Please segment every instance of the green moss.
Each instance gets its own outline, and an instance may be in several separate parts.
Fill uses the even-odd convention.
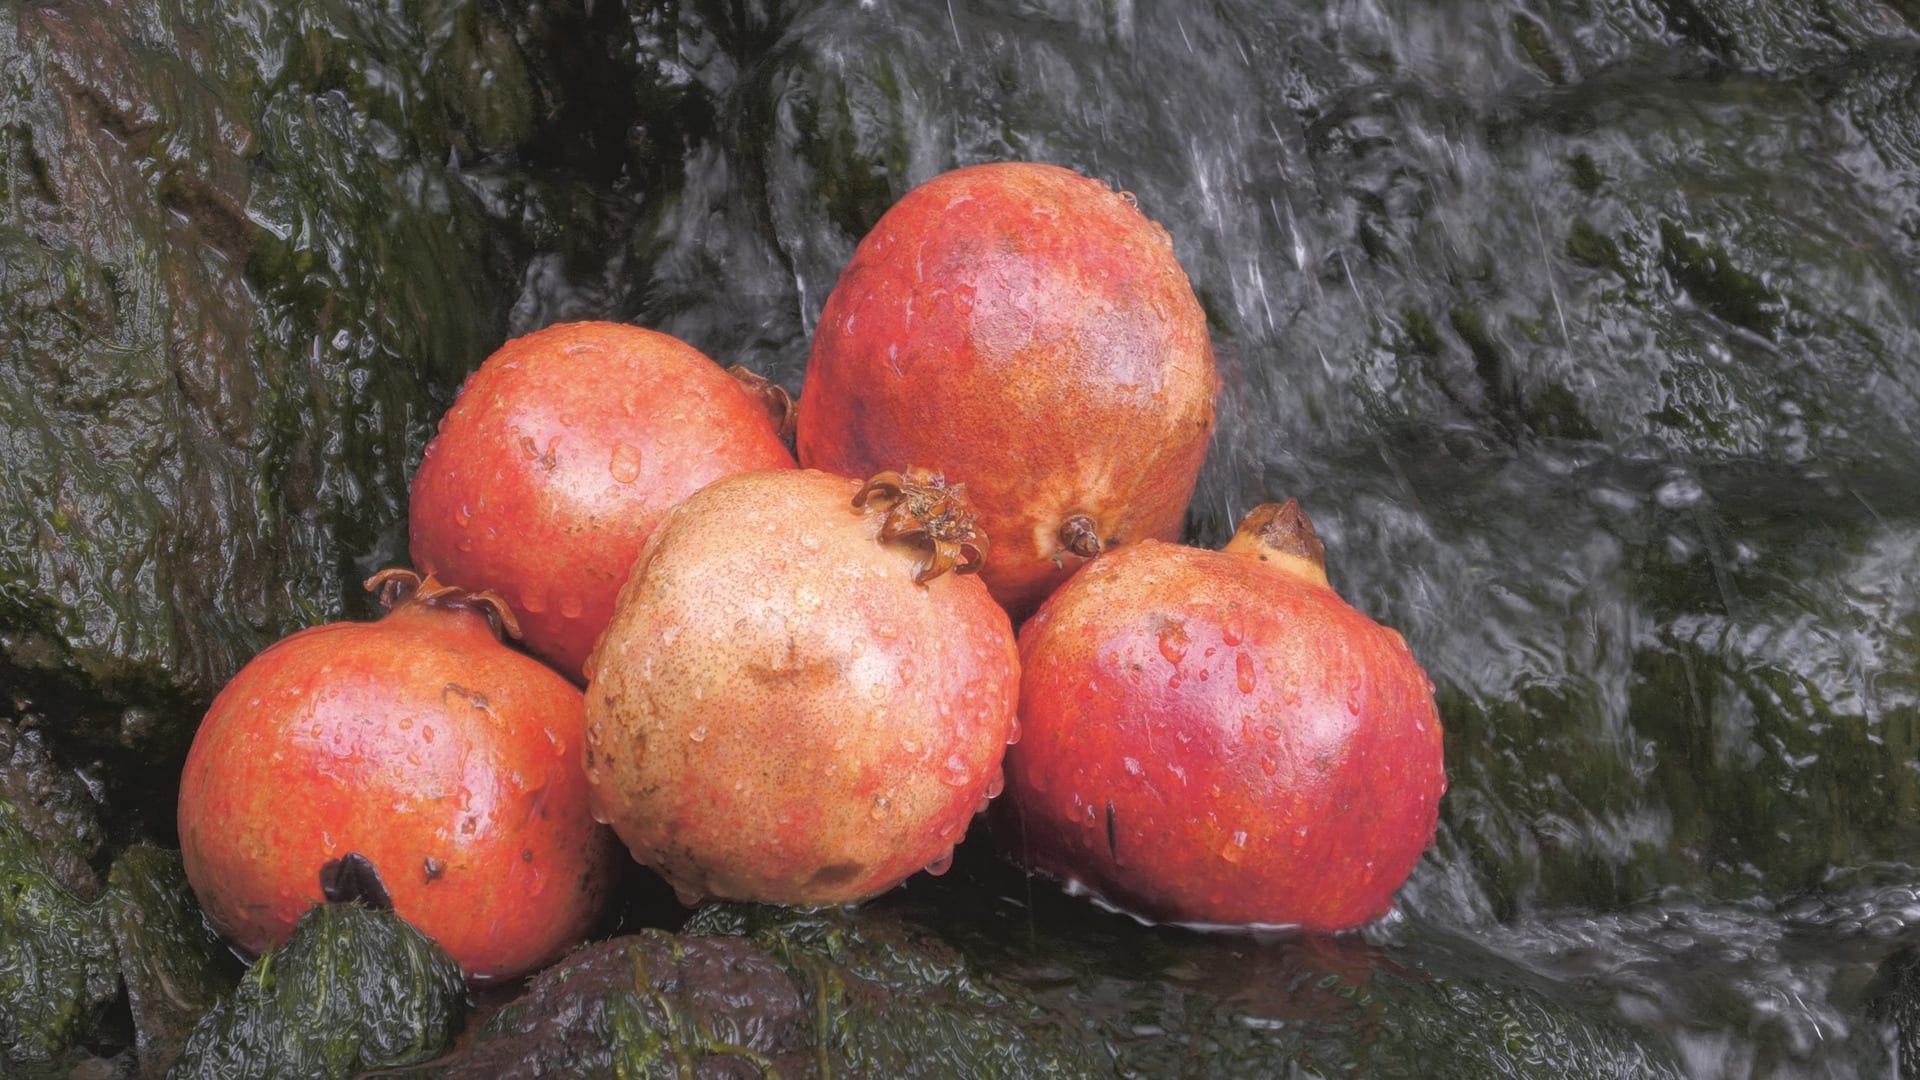
[[[118,995],[119,979],[114,943],[103,911],[76,898],[47,873],[13,803],[0,795],[0,1063],[48,1062],[91,1034],[99,1012]]]
[[[367,1070],[418,1064],[447,1050],[467,1010],[466,988],[458,966],[440,948],[394,914],[347,903],[316,906],[300,921],[288,943],[255,961],[232,994],[197,1024],[170,1075],[174,1080],[268,1078],[344,1080]]]

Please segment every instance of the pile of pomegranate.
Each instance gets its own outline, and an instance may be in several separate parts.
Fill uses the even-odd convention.
[[[1165,231],[1108,185],[1048,164],[1004,163],[956,169],[906,194],[862,240],[823,309],[797,409],[782,389],[662,333],[614,323],[557,324],[505,344],[467,379],[411,483],[411,570],[388,570],[368,582],[390,610],[380,621],[313,626],[263,651],[218,695],[189,752],[178,805],[186,873],[212,919],[243,950],[272,948],[343,869],[377,878],[402,916],[439,941],[474,980],[514,978],[545,965],[591,933],[618,879],[620,844],[692,905],[711,898],[812,905],[857,902],[949,864],[971,821],[999,795],[1022,843],[1008,855],[1137,917],[1173,922],[1347,930],[1382,915],[1432,839],[1445,779],[1433,687],[1401,638],[1345,603],[1328,584],[1322,545],[1296,502],[1254,508],[1223,552],[1176,543],[1213,430],[1218,379],[1204,315]]]

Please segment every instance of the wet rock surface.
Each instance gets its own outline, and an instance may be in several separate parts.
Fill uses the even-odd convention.
[[[552,1031],[578,1005],[612,1034],[591,1053],[657,1063],[755,1015],[754,1053],[911,1070],[919,1060],[1081,1076],[1297,1068],[1301,1075],[1538,1075],[1859,1076],[1911,1054],[1910,949],[1920,941],[1920,779],[1920,431],[1920,37],[1912,4],[1506,0],[1488,5],[802,2],[293,4],[137,2],[0,5],[0,691],[0,923],[0,1027],[12,1068],[147,1076],[224,984],[196,914],[145,839],[167,846],[178,757],[207,698],[253,652],[293,628],[359,609],[358,578],[401,555],[406,475],[455,385],[502,337],[567,317],[636,320],[800,388],[812,322],[856,240],[897,196],[945,168],[999,157],[1050,159],[1126,187],[1169,231],[1209,315],[1228,383],[1189,534],[1216,543],[1249,505],[1294,496],[1313,512],[1343,594],[1406,637],[1439,686],[1451,781],[1438,845],[1402,895],[1403,922],[1322,944],[1136,927],[1017,875],[1018,835],[977,826],[958,871],[841,918],[712,912],[686,937],[616,938],[574,958],[471,1033],[461,1053],[524,1070],[563,1052]],[[699,1051],[707,1069],[747,1070],[754,1059]]]
[[[525,994],[496,1012],[456,1055],[414,1075],[425,1077],[492,1076],[507,1079],[549,1076],[691,1076],[707,1079],[811,1075],[817,1060],[812,1050],[814,1020],[789,974],[765,950],[744,939],[648,932],[591,945],[533,979]]]
[[[168,1076],[179,1080],[296,1077],[341,1080],[373,1070],[412,1065],[437,1056],[449,1047],[467,1012],[467,990],[457,964],[436,945],[390,911],[376,911],[355,902],[319,905],[303,918],[286,944],[254,962],[233,992],[199,1020]]]

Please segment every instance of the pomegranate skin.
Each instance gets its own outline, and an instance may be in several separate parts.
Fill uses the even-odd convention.
[[[993,547],[981,576],[1018,623],[1097,549],[1179,534],[1213,428],[1217,375],[1203,313],[1165,231],[1105,184],[1051,164],[999,163],[956,169],[915,188],[890,209],[860,243],[827,301],[817,328],[798,413],[797,450],[802,465],[858,477],[911,460],[966,485]]]
[[[1008,754],[1006,785],[1030,862],[1048,875],[1080,884],[1120,908],[1151,919],[1184,923],[1290,925],[1327,931],[1353,928],[1383,914],[1433,836],[1446,779],[1432,685],[1397,633],[1372,622],[1287,556],[1247,542],[1246,525],[1226,553],[1151,542],[1101,556],[1068,583],[1021,629],[1023,741]]]
[[[948,573],[915,583],[927,552],[904,541],[880,541],[883,510],[851,506],[862,482],[803,470],[744,473],[715,482],[677,507],[645,547],[590,665],[586,766],[596,815],[612,824],[637,860],[659,872],[689,904],[708,897],[806,905],[852,902],[883,892],[922,868],[940,871],[975,813],[999,790],[1004,749],[1014,729],[1019,673],[1010,621],[976,576]]]
[[[554,325],[505,343],[469,377],[426,451],[410,492],[410,554],[419,571],[468,589],[493,589],[515,607],[528,649],[577,680],[643,542],[671,506],[714,479],[736,472],[795,465],[762,401],[702,353],[671,336],[621,323],[585,322]]]
[[[580,691],[546,666],[499,643],[486,614],[471,607],[408,601],[375,623],[335,623],[303,630],[262,651],[221,690],[197,732],[183,771],[178,808],[182,854],[188,880],[217,929],[253,955],[284,942],[303,913],[322,899],[319,878],[323,865],[355,851],[373,861],[399,914],[434,939],[477,981],[518,976],[545,964],[585,937],[605,905],[619,853],[609,834],[591,818],[579,757],[584,725]]]

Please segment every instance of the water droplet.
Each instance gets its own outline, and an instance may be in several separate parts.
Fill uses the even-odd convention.
[[[1249,694],[1253,692],[1256,684],[1256,675],[1255,666],[1250,655],[1243,651],[1237,655],[1236,662],[1237,685],[1241,692]]]
[[[1290,842],[1293,847],[1300,848],[1305,845],[1307,830],[1306,826],[1299,826],[1294,829],[1294,834]]]
[[[997,797],[1004,791],[1005,783],[1004,769],[997,767],[985,791],[985,797],[990,800]]]
[[[1226,861],[1231,864],[1239,864],[1244,857],[1248,834],[1244,831],[1235,831],[1232,835],[1229,843],[1221,848],[1219,854]]]
[[[884,819],[890,814],[891,806],[890,800],[885,795],[874,795],[869,815],[876,821]]]
[[[1184,659],[1190,640],[1182,625],[1174,624],[1163,629],[1158,637],[1159,651],[1171,663],[1177,666]]]
[[[1245,632],[1244,618],[1239,611],[1231,611],[1226,615],[1221,627],[1221,635],[1223,643],[1228,646],[1237,646],[1244,640]]]
[[[957,753],[953,753],[946,759],[940,778],[947,785],[956,787],[965,786],[971,778],[971,772],[966,761]]]
[[[463,552],[471,552],[474,548],[474,542],[471,536],[463,536],[459,541],[457,545],[458,549]]]
[[[559,611],[563,618],[570,619],[578,619],[582,613],[584,602],[582,597],[576,594],[564,593],[559,596]]]
[[[1266,776],[1271,777],[1275,776],[1277,772],[1277,762],[1271,757],[1262,757],[1261,762],[1261,766],[1263,771]]]
[[[544,590],[536,588],[530,588],[522,591],[521,598],[521,607],[524,612],[532,614],[538,614],[544,612],[547,606],[547,598]]]
[[[642,457],[639,449],[625,442],[619,442],[612,448],[609,470],[611,476],[617,483],[630,484],[637,480],[641,471]]]
[[[1130,776],[1139,777],[1144,776],[1144,770],[1138,759],[1130,756],[1123,758],[1123,764],[1126,771]]]
[[[466,527],[471,522],[473,515],[472,509],[468,504],[462,503],[456,513],[456,523],[462,527]]]
[[[1011,717],[1008,736],[1006,741],[1008,746],[1018,743],[1022,734],[1022,725],[1019,716],[1016,714]]]
[[[1210,671],[1203,669],[1198,673],[1198,679],[1203,682],[1209,681],[1210,677]]]
[[[430,743],[434,741],[435,735],[434,728],[430,725],[422,725],[421,736],[424,741]]]
[[[1346,707],[1351,714],[1358,716],[1361,711],[1361,683],[1358,675],[1349,676],[1346,695]]]
[[[926,872],[933,876],[942,876],[951,868],[954,852],[950,847],[925,867]]]
[[[708,729],[706,725],[702,724],[695,727],[688,732],[688,738],[692,741],[697,743],[704,742],[708,734]]]
[[[771,581],[766,576],[756,576],[749,581],[749,590],[756,597],[762,599],[770,598],[773,594],[773,587]]]

